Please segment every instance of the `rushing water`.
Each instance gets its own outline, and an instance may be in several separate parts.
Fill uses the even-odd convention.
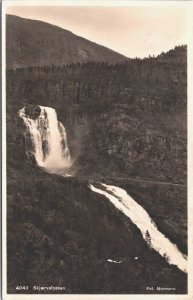
[[[90,184],[90,189],[95,192],[103,195],[110,200],[113,205],[128,217],[140,230],[144,240],[148,243],[149,247],[153,248],[155,250],[162,256],[166,259],[169,264],[175,265],[184,272],[187,272],[187,260],[186,256],[181,253],[175,244],[174,244],[168,239],[160,232],[155,224],[146,211],[135,201],[128,195],[126,191],[118,187],[104,184],[102,184],[106,191],[102,189],[97,188]]]
[[[66,131],[62,123],[57,120],[57,116],[56,111],[52,108],[48,107],[38,106],[40,109],[40,115],[36,118],[30,118],[26,111],[25,107],[19,111],[19,115],[24,121],[27,131],[26,135],[28,139],[27,144],[27,152],[31,152],[34,155],[39,166],[44,167],[47,171],[54,172],[65,169],[70,167],[71,163],[70,153],[68,147]]]

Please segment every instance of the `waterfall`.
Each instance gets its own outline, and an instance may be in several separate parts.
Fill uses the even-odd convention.
[[[72,162],[68,146],[67,137],[65,128],[62,123],[58,121],[56,112],[53,108],[40,106],[30,106],[19,109],[19,115],[23,120],[26,127],[25,138],[26,136],[26,149],[27,153],[31,153],[34,155],[39,166],[43,167],[48,171],[52,173],[57,173],[64,174],[65,170],[69,168],[72,164]],[[187,257],[181,253],[175,244],[174,244],[158,230],[156,225],[142,206],[141,206],[133,199],[128,195],[126,191],[118,187],[104,184],[102,190],[90,184],[89,186],[92,191],[103,195],[118,209],[129,218],[137,226],[148,246],[156,251],[163,257],[164,257],[169,264],[176,265],[182,272],[187,272]],[[122,261],[119,262],[109,259],[108,262],[122,263]]]
[[[159,231],[156,225],[145,210],[134,200],[128,195],[126,191],[118,187],[104,184],[102,184],[106,190],[101,189],[97,188],[90,184],[90,189],[95,192],[103,195],[110,200],[111,203],[131,220],[138,228],[141,232],[143,239],[146,241],[150,248],[152,248],[156,251],[163,257],[164,257],[169,264],[176,265],[182,272],[187,272],[187,257],[181,253],[175,244],[174,244]]]
[[[26,148],[27,153],[31,153],[34,155],[39,166],[44,167],[47,171],[51,172],[55,172],[61,170],[69,168],[71,165],[71,159],[67,141],[67,137],[65,128],[62,123],[58,121],[57,116],[55,109],[49,107],[37,106],[32,108],[31,105],[29,109],[29,107],[26,106],[19,111],[19,115],[23,120],[26,127]]]

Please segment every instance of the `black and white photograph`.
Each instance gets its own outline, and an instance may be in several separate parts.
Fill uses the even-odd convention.
[[[72,5],[63,3],[57,4],[32,2],[20,4],[9,1],[4,3],[5,67],[5,115],[3,119],[5,123],[6,158],[5,162],[6,191],[5,210],[6,235],[5,240],[6,264],[6,300],[9,295],[27,297],[33,294],[48,295],[145,295],[182,295],[182,299],[188,299],[188,216],[187,152],[188,80],[188,18],[189,8],[185,1],[161,1],[136,3],[127,1],[123,5],[99,4],[93,1],[91,5],[80,4]]]

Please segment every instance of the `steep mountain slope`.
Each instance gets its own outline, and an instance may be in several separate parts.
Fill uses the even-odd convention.
[[[7,68],[14,68],[32,66],[62,65],[72,63],[81,63],[89,61],[103,61],[111,63],[114,63],[128,59],[126,57],[98,44],[89,41],[72,33],[71,32],[44,22],[26,19],[11,15],[7,15],[6,21],[7,31],[6,36],[7,40],[6,44],[7,54]]]

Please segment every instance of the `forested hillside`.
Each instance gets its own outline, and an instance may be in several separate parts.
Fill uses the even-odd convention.
[[[98,63],[92,62],[84,64],[72,64],[61,67],[50,66],[42,68],[38,67],[13,70],[7,71],[7,107],[9,120],[8,125],[8,135],[13,148],[17,134],[15,125],[10,121],[17,117],[17,110],[26,104],[43,105],[55,108],[58,114],[59,120],[63,122],[67,130],[71,153],[75,160],[73,167],[73,174],[95,176],[115,176],[139,178],[180,183],[186,183],[186,126],[187,92],[186,81],[187,77],[186,66],[186,46],[180,46],[155,58],[151,57],[144,59],[134,59],[124,63],[120,63],[113,66],[106,63]]]

